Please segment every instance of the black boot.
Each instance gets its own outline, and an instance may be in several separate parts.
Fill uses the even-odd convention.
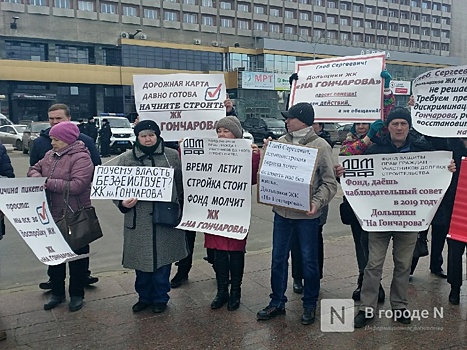
[[[378,303],[384,303],[385,299],[385,292],[381,284],[380,284],[379,288],[378,297]]]
[[[453,305],[459,305],[460,301],[460,287],[452,286],[451,285],[451,290],[449,296],[449,303]]]
[[[229,280],[229,259],[227,251],[214,250],[214,268],[216,273],[217,289],[217,294],[211,304],[211,309],[216,309],[220,308],[228,302],[229,298],[228,288]]]
[[[231,284],[230,295],[227,307],[229,311],[233,311],[239,308],[240,304],[241,292],[241,285],[244,272],[245,254],[244,252],[230,252],[230,264]]]
[[[358,278],[357,285],[357,289],[353,291],[352,298],[354,301],[360,301],[360,297],[362,284],[363,278],[363,273],[360,273]]]

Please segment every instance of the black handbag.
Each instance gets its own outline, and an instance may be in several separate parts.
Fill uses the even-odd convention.
[[[102,230],[94,207],[89,207],[85,208],[81,206],[78,199],[80,209],[73,211],[68,203],[69,197],[69,181],[67,183],[64,194],[64,202],[65,206],[62,218],[56,221],[56,224],[71,249],[75,251],[80,249],[103,236]]]
[[[426,236],[419,233],[417,239],[416,244],[414,250],[413,257],[416,258],[424,257],[429,255],[428,244],[428,242]]]
[[[174,227],[178,226],[181,220],[181,208],[179,202],[166,202],[154,201],[153,206],[152,220],[153,224],[160,225],[168,227]]]
[[[354,212],[346,198],[344,196],[343,201],[340,205],[339,209],[341,220],[344,225],[350,225],[358,221],[357,217],[356,217]]]

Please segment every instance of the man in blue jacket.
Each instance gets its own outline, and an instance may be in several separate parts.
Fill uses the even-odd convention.
[[[49,134],[51,127],[63,121],[70,121],[71,117],[69,109],[67,105],[58,103],[51,106],[48,110],[50,128],[42,131],[39,137],[34,140],[30,152],[30,165],[32,166],[44,157],[47,152],[52,149],[51,140]],[[94,140],[90,137],[82,133],[81,132],[77,140],[81,140],[85,145],[89,151],[94,166],[101,165],[101,160],[97,149]],[[98,278],[91,276],[91,273],[89,269],[89,258],[84,258],[87,265],[87,278],[84,285],[90,285],[98,282]],[[48,290],[52,289],[50,281],[38,284],[41,289]]]

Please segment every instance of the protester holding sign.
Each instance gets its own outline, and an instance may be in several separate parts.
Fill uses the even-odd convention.
[[[368,262],[365,268],[361,291],[361,299],[362,303],[354,321],[355,328],[361,328],[374,318],[378,297],[378,292],[382,274],[382,270],[389,243],[392,237],[393,243],[393,250],[394,270],[390,297],[391,307],[395,314],[395,320],[406,325],[411,322],[410,313],[407,309],[407,292],[409,281],[410,268],[418,231],[405,232],[391,231],[385,232],[369,232],[368,236],[369,250]],[[399,107],[391,111],[386,121],[389,134],[382,139],[380,144],[372,144],[365,154],[383,154],[432,151],[430,144],[423,139],[417,140],[409,133],[411,122],[411,115],[407,109]],[[455,165],[453,160],[447,170],[455,172]]]
[[[182,259],[188,255],[184,231],[172,228],[177,225],[162,224],[158,221],[157,202],[136,200],[136,197],[114,202],[124,215],[124,226],[123,267],[136,270],[135,288],[140,300],[132,307],[133,312],[139,312],[152,306],[153,313],[161,313],[165,311],[169,300],[170,283],[169,278],[172,263]],[[174,211],[178,204],[183,202],[183,191],[181,165],[177,150],[164,148],[164,141],[160,136],[159,126],[153,120],[142,120],[135,126],[134,131],[137,138],[132,150],[119,158],[119,166],[165,167],[174,169],[174,184],[172,188],[172,200]]]
[[[319,294],[320,284],[318,264],[318,226],[322,207],[328,204],[337,192],[337,184],[335,176],[331,149],[325,140],[316,135],[312,126],[314,122],[314,109],[310,103],[303,102],[296,104],[282,114],[286,119],[288,133],[278,140],[289,144],[302,145],[319,149],[316,161],[316,170],[312,178],[312,187],[310,205],[310,210],[306,212],[293,210],[285,207],[274,206],[273,249],[272,253],[271,284],[272,291],[270,303],[267,307],[257,313],[257,320],[268,320],[285,313],[285,306],[287,299],[285,292],[287,287],[288,259],[291,246],[292,237],[294,230],[299,239],[302,255],[302,263],[304,282],[303,306],[304,310],[301,320],[302,324],[307,325],[314,323],[316,306]]]
[[[48,151],[43,158],[29,169],[27,177],[46,177],[46,191],[52,216],[55,222],[64,216],[64,207],[65,191],[69,190],[68,208],[74,212],[81,208],[91,206],[90,193],[94,167],[88,151],[84,143],[78,140],[80,134],[77,126],[70,122],[62,122],[52,127],[49,133],[52,145],[52,150]],[[76,311],[82,308],[84,296],[84,288],[87,266],[83,258],[69,263],[70,278],[69,287],[69,292],[71,299],[69,306],[69,311]],[[66,262],[59,265],[49,266],[48,272],[52,286],[52,298],[43,306],[46,311],[54,308],[65,301],[65,288]],[[89,244],[75,251],[76,255],[89,253]]]
[[[216,274],[217,288],[217,294],[211,304],[211,309],[217,309],[228,303],[228,310],[232,311],[239,308],[241,295],[241,285],[243,277],[245,260],[246,237],[241,240],[205,233],[205,247],[212,250],[214,254],[214,269]],[[216,122],[215,127],[219,138],[239,139],[243,137],[243,129],[238,119],[234,116],[228,116]],[[257,147],[255,147],[252,154],[252,185],[256,183],[260,157],[260,153]],[[231,282],[230,296],[228,290],[229,278]]]

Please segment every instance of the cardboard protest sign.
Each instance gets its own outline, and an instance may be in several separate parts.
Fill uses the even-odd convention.
[[[209,139],[195,139],[189,138],[184,140],[181,146],[181,153],[184,187],[184,202],[183,215],[180,225],[176,228],[208,233],[240,240],[244,239],[248,232],[250,224],[251,206],[252,149],[250,140],[221,138]]]
[[[226,88],[223,74],[170,74],[166,75],[133,75],[136,108],[141,120],[150,119],[155,121],[161,129],[161,135],[165,141],[177,141],[184,137],[216,137],[214,126],[215,122],[225,116],[225,107],[223,102],[226,95]]]
[[[411,82],[409,81],[403,81],[391,80],[390,85],[390,87],[394,95],[410,95],[411,87]]]
[[[422,231],[428,228],[451,181],[452,174],[447,168],[452,158],[452,153],[445,151],[419,152],[354,156],[349,157],[339,156],[339,162],[346,169],[341,181],[342,188],[347,199],[365,231],[381,232],[386,231]]]
[[[174,176],[174,168],[135,166],[97,166],[94,170],[93,180],[91,194],[91,199],[111,199],[120,200],[132,198],[148,201],[163,201],[167,202],[171,201]]]
[[[467,134],[467,66],[461,66],[438,69],[427,72],[417,77],[413,82],[414,105],[411,109],[413,127],[419,132],[425,135],[440,137],[465,137]]]
[[[312,104],[315,110],[315,122],[371,122],[381,118],[383,102],[383,80],[380,76],[385,60],[384,52],[364,55],[296,62],[296,69],[299,79],[294,81],[291,89],[290,106],[300,102],[308,102]]]
[[[268,143],[259,172],[258,191],[258,202],[265,204],[290,208],[302,211],[310,211],[312,195],[311,191],[314,171],[318,154],[318,149],[308,147],[304,146],[272,141]]]
[[[467,243],[467,229],[466,225],[467,209],[467,159],[463,156],[461,163],[461,168],[456,171],[460,171],[459,176],[458,184],[456,190],[455,199],[450,225],[449,232],[447,237],[455,240]]]
[[[44,185],[46,178],[24,178],[8,179],[2,178],[0,184],[0,209],[11,223],[39,260],[46,265],[58,265],[65,262],[80,259],[88,256],[88,254],[80,255],[76,255],[67,244],[53,219],[48,206],[45,193]]]

